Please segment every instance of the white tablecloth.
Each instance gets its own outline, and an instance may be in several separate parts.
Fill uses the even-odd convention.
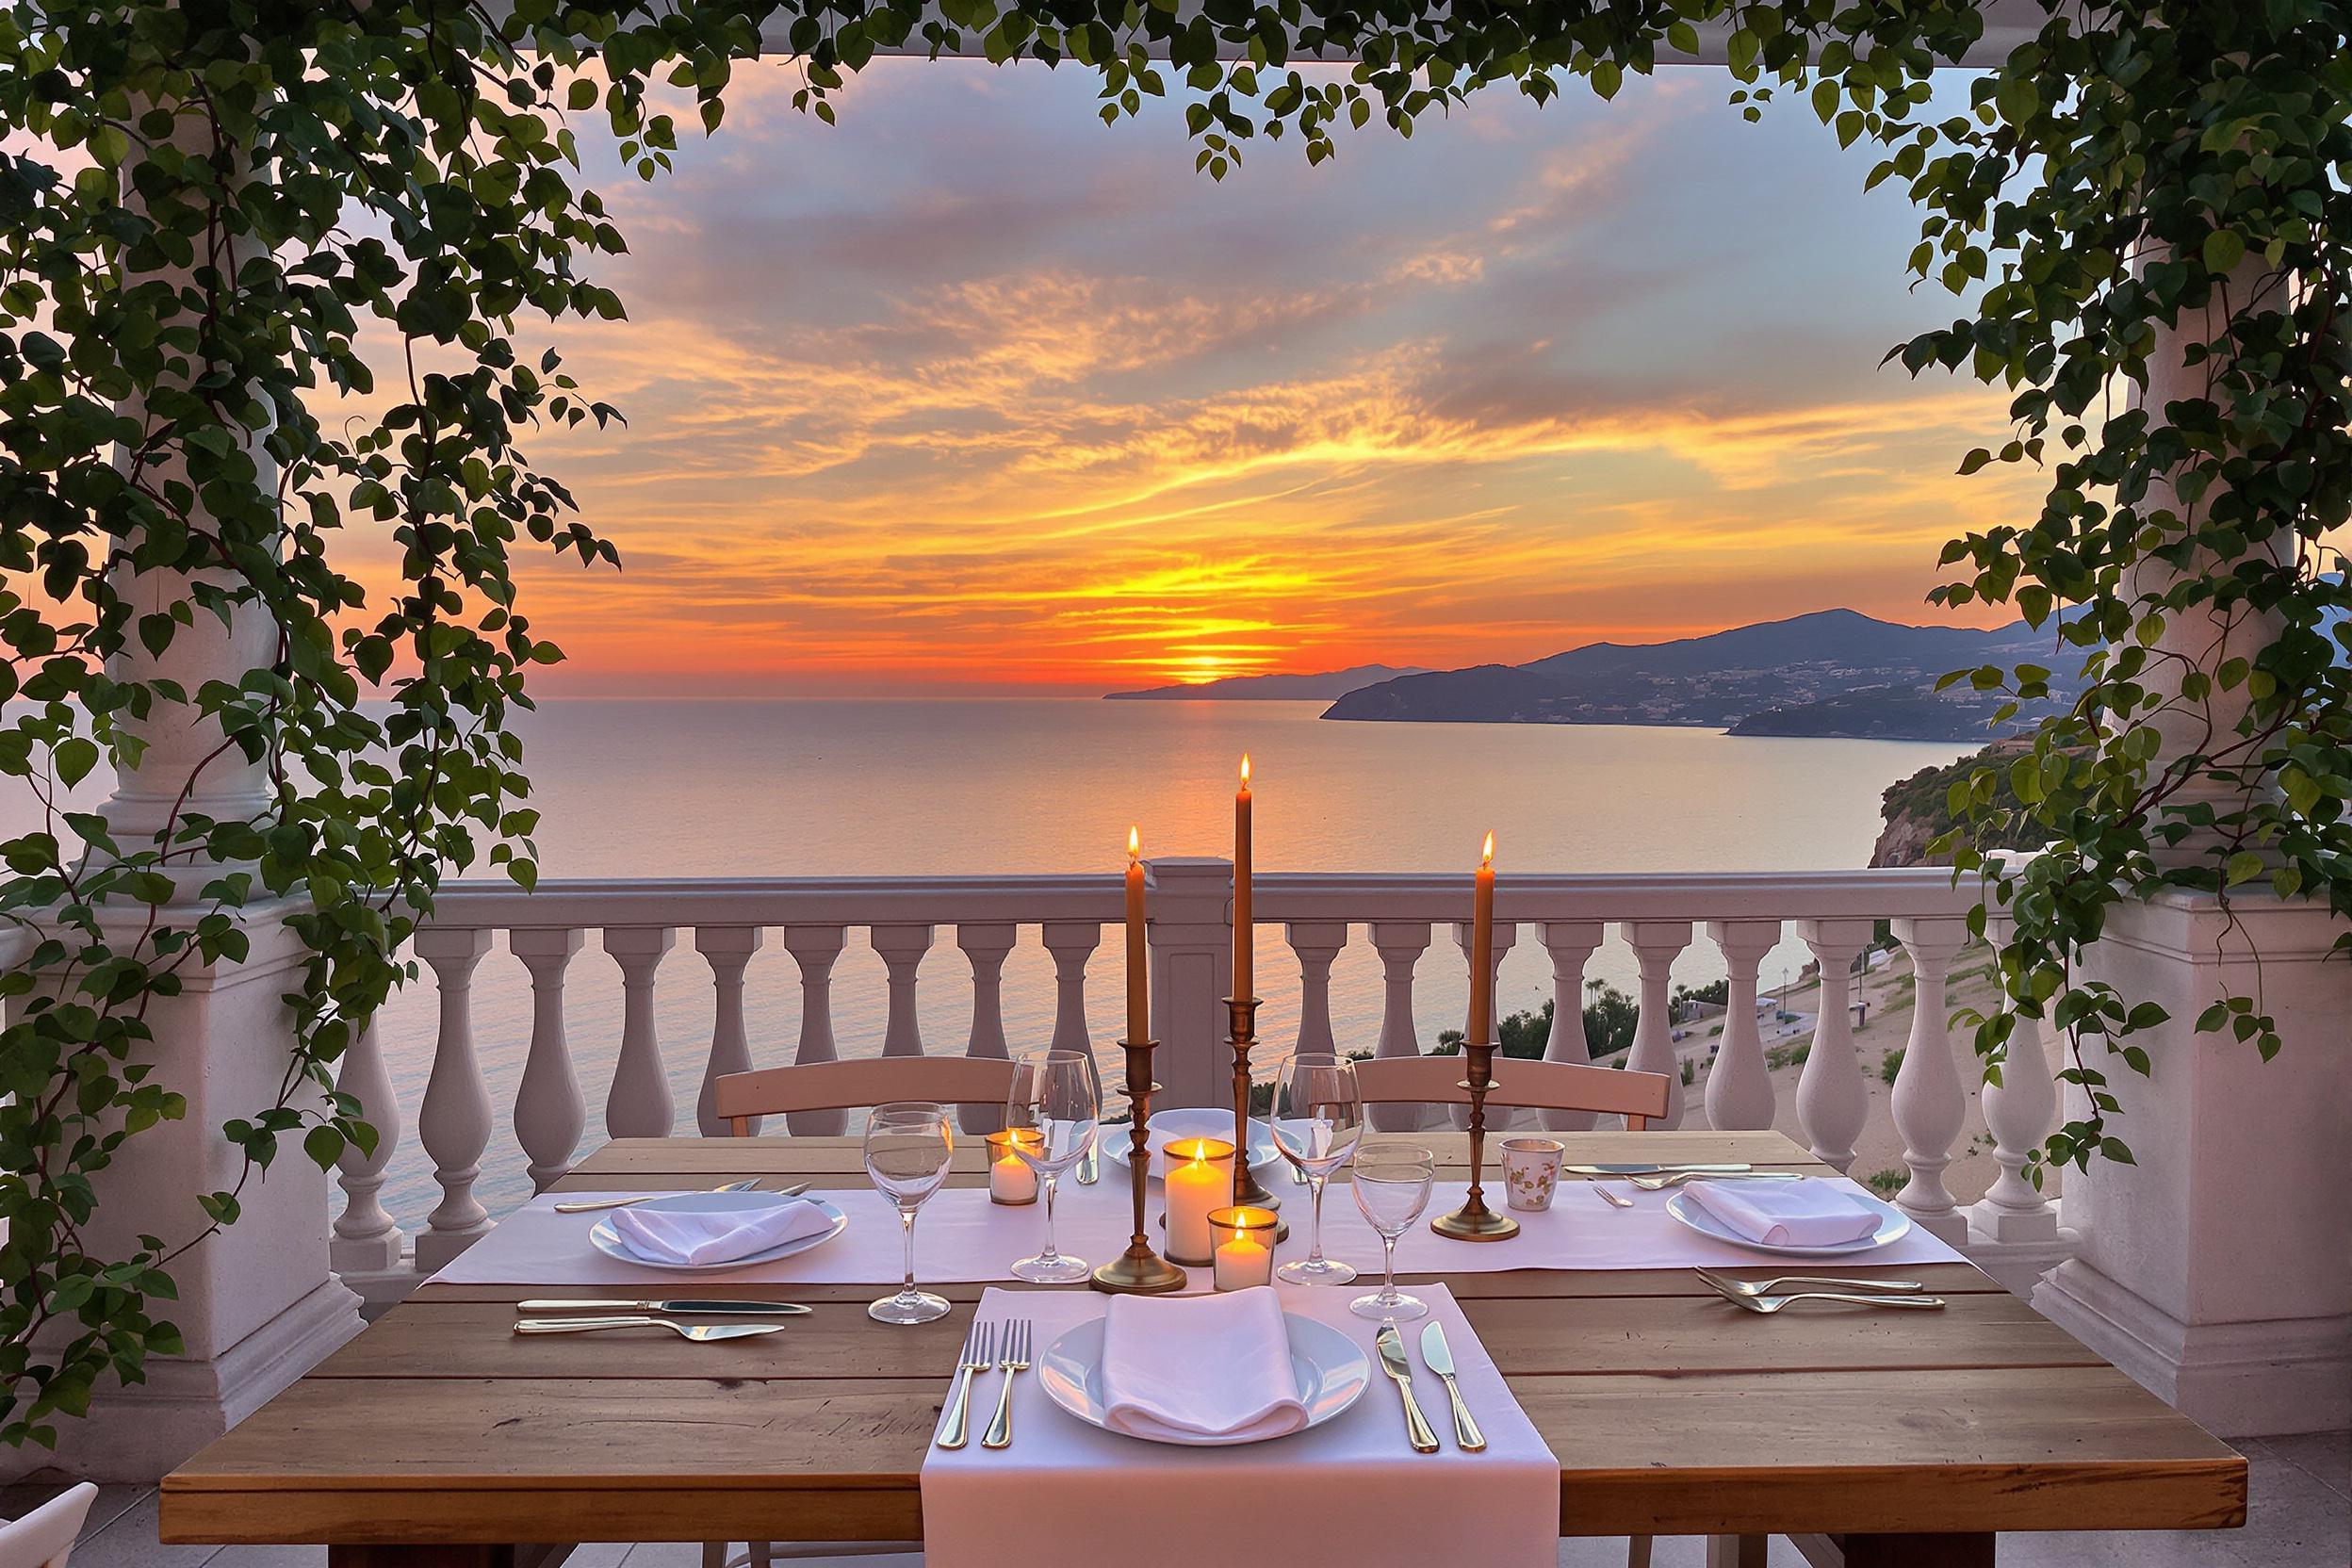
[[[1284,1307],[1344,1330],[1374,1360],[1372,1382],[1353,1408],[1322,1427],[1266,1444],[1217,1448],[1175,1447],[1117,1436],[1084,1424],[1051,1403],[1033,1371],[1015,1380],[1013,1446],[988,1452],[977,1439],[995,1405],[998,1374],[974,1379],[971,1445],[956,1452],[929,1448],[921,1474],[927,1568],[986,1568],[1080,1560],[1073,1542],[1090,1542],[1085,1557],[1130,1568],[1189,1568],[1223,1560],[1376,1568],[1441,1568],[1471,1562],[1489,1568],[1548,1568],[1557,1559],[1560,1464],[1528,1421],[1443,1285],[1414,1287],[1446,1328],[1462,1387],[1490,1444],[1482,1454],[1457,1449],[1443,1383],[1420,1364],[1419,1322],[1402,1325],[1414,1371],[1415,1393],[1443,1446],[1432,1456],[1411,1450],[1395,1385],[1380,1374],[1371,1343],[1378,1325],[1348,1313],[1354,1291],[1283,1287]],[[982,1298],[981,1317],[1030,1316],[1039,1353],[1068,1328],[1103,1314],[1105,1299],[1090,1293],[988,1291]]]
[[[523,1206],[434,1277],[435,1283],[653,1286],[703,1277],[759,1283],[889,1283],[901,1278],[900,1227],[893,1206],[871,1189],[822,1192],[850,1217],[844,1234],[797,1257],[711,1275],[662,1271],[610,1259],[589,1245],[588,1232],[601,1215],[555,1215],[553,1202],[614,1194],[545,1194]],[[1610,1207],[1585,1183],[1564,1180],[1549,1213],[1516,1214],[1523,1234],[1504,1244],[1450,1241],[1419,1223],[1398,1241],[1399,1274],[1446,1274],[1534,1268],[1620,1269],[1754,1266],[1774,1262],[1772,1255],[1700,1235],[1666,1214],[1668,1195],[1610,1184],[1637,1205],[1629,1211]],[[916,1227],[917,1279],[929,1284],[1008,1280],[1010,1263],[1037,1251],[1044,1233],[1043,1208],[990,1205],[984,1188],[954,1188],[940,1191],[923,1209]],[[1056,1203],[1059,1250],[1099,1265],[1123,1252],[1132,1231],[1131,1201],[1123,1172],[1114,1167],[1091,1188],[1069,1184]],[[1374,1276],[1380,1267],[1380,1241],[1358,1213],[1344,1178],[1333,1181],[1326,1198],[1326,1253]],[[1839,1260],[1848,1265],[1900,1266],[1965,1260],[1947,1245],[1917,1228],[1894,1244]],[[1293,1234],[1277,1252],[1282,1262],[1307,1255],[1308,1193],[1278,1173],[1273,1180]],[[1460,1203],[1467,1183],[1440,1182],[1428,1214],[1444,1214]],[[1155,1183],[1149,1204],[1156,1239],[1160,1190]],[[1501,1205],[1500,1173],[1488,1184],[1489,1202]],[[1207,1270],[1195,1270],[1196,1286],[1207,1288]]]

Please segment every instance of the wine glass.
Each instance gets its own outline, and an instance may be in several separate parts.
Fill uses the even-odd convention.
[[[1058,1178],[1085,1156],[1097,1141],[1102,1110],[1100,1084],[1089,1054],[1070,1051],[1048,1051],[1028,1054],[1016,1067],[1004,1121],[1015,1152],[1039,1178],[1045,1210],[1046,1234],[1042,1251],[1010,1266],[1014,1277],[1033,1282],[1056,1283],[1086,1280],[1092,1270],[1086,1262],[1058,1253],[1054,1237],[1054,1206]]]
[[[1331,1053],[1299,1053],[1280,1068],[1269,1120],[1277,1149],[1309,1184],[1312,1207],[1311,1249],[1308,1258],[1284,1263],[1277,1272],[1282,1281],[1299,1284],[1336,1285],[1353,1282],[1358,1273],[1351,1266],[1324,1257],[1321,1232],[1321,1208],[1328,1179],[1347,1162],[1362,1136],[1364,1117],[1354,1064]]]
[[[905,1241],[905,1275],[900,1292],[871,1303],[868,1315],[881,1322],[909,1325],[931,1321],[947,1314],[951,1308],[944,1298],[916,1288],[913,1229],[917,1211],[943,1184],[952,1163],[954,1137],[946,1107],[933,1102],[894,1102],[873,1108],[862,1145],[865,1168],[876,1189],[891,1200],[899,1209]]]
[[[1426,1316],[1429,1309],[1422,1300],[1397,1291],[1395,1281],[1395,1250],[1396,1239],[1421,1217],[1431,1196],[1433,1155],[1423,1148],[1382,1144],[1365,1153],[1351,1169],[1351,1187],[1358,1208],[1384,1242],[1385,1274],[1382,1289],[1351,1300],[1350,1311],[1361,1317],[1407,1321]]]

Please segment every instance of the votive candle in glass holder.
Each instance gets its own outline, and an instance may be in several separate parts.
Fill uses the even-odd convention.
[[[1037,1173],[1016,1151],[1017,1142],[1034,1152],[1042,1148],[1042,1135],[1036,1128],[1000,1131],[987,1135],[989,1161],[989,1191],[991,1203],[1009,1206],[1024,1206],[1036,1203],[1039,1188]]]
[[[1190,1267],[1210,1267],[1215,1262],[1210,1224],[1211,1212],[1231,1203],[1234,1145],[1219,1138],[1199,1137],[1174,1141],[1168,1146],[1167,1173],[1163,1184],[1165,1197],[1166,1255],[1172,1262]]]
[[[1214,1288],[1218,1291],[1233,1291],[1271,1284],[1279,1216],[1274,1211],[1252,1206],[1217,1208],[1207,1217],[1214,1244]]]

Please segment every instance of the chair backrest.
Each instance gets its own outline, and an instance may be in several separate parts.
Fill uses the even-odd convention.
[[[82,1481],[19,1519],[0,1524],[0,1568],[64,1568],[99,1489]]]
[[[795,1112],[860,1109],[898,1101],[925,1101],[947,1104],[1004,1104],[1013,1086],[1015,1064],[1005,1059],[945,1055],[890,1057],[792,1066],[724,1075],[713,1083],[713,1103],[716,1114],[727,1120],[733,1136],[748,1135],[750,1118]]]
[[[1623,1115],[1629,1130],[1645,1130],[1649,1119],[1666,1115],[1671,1081],[1663,1074],[1589,1065],[1500,1058],[1494,1062],[1494,1086],[1488,1093],[1490,1105]],[[1461,1086],[1467,1069],[1463,1056],[1457,1054],[1442,1056],[1399,1056],[1361,1061],[1355,1065],[1360,1095],[1364,1103],[1466,1103],[1470,1096]]]

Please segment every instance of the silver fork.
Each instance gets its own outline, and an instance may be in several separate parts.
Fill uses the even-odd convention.
[[[1763,1296],[1723,1295],[1723,1298],[1745,1310],[1765,1315],[1775,1314],[1794,1302],[1804,1300],[1821,1300],[1880,1308],[1939,1310],[1947,1304],[1942,1298],[1930,1296],[1905,1296],[1855,1294],[1837,1292],[1795,1292],[1783,1295]]]
[[[961,1449],[968,1442],[968,1411],[971,1383],[974,1375],[988,1368],[993,1362],[995,1341],[994,1325],[975,1321],[971,1328],[959,1358],[957,1376],[938,1446],[946,1449]]]
[[[1851,1291],[1899,1294],[1919,1294],[1927,1288],[1920,1282],[1807,1276],[1783,1276],[1761,1282],[1740,1281],[1704,1267],[1694,1267],[1693,1272],[1712,1288],[1727,1296],[1761,1297],[1780,1293],[1780,1287],[1794,1285]]]
[[[1015,1375],[1029,1368],[1032,1345],[1033,1324],[1029,1319],[1014,1319],[1006,1322],[1004,1348],[996,1364],[1003,1380],[997,1410],[982,1440],[985,1449],[1003,1449],[1008,1447],[1012,1440],[1011,1403]]]
[[[627,1197],[588,1200],[559,1201],[552,1206],[554,1212],[561,1214],[591,1212],[632,1206],[658,1198],[677,1196],[666,1192],[649,1192]],[[747,1191],[757,1188],[760,1179],[751,1179],[704,1190],[722,1193]],[[778,1196],[795,1196],[807,1186],[803,1184]]]

